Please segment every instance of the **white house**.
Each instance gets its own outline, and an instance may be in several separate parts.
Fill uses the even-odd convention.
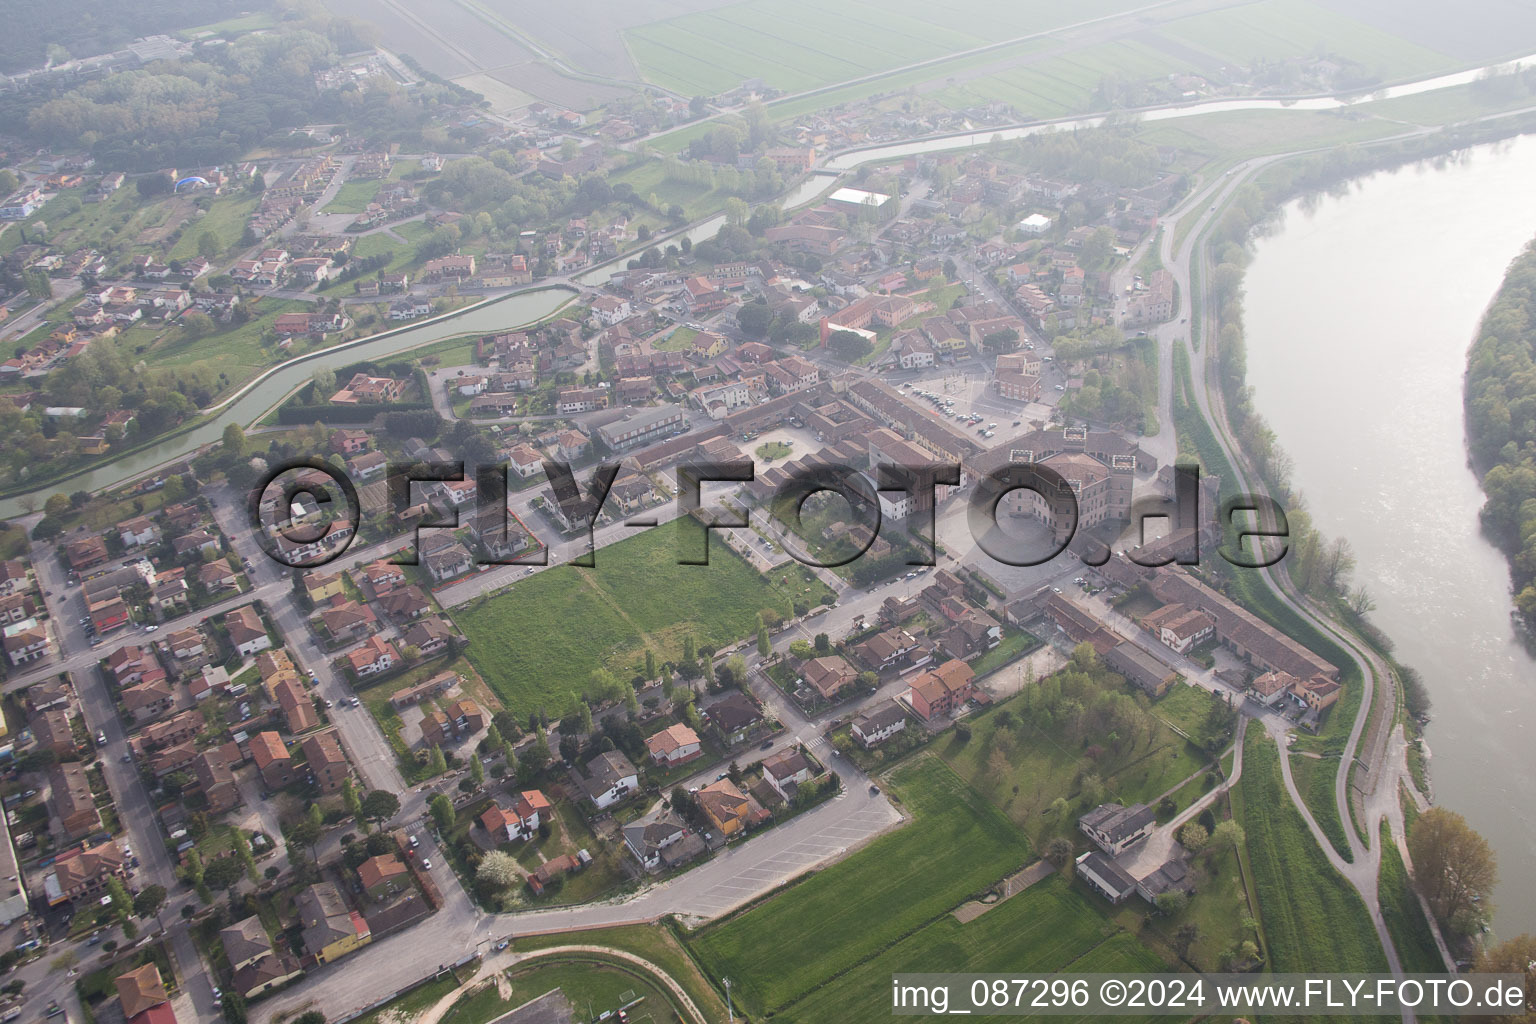
[[[601,810],[616,804],[638,789],[638,771],[623,754],[616,751],[609,751],[598,755],[587,766],[583,787],[592,803]]]
[[[851,735],[866,749],[876,746],[905,729],[907,722],[905,713],[896,701],[892,700],[857,718],[851,726]]]

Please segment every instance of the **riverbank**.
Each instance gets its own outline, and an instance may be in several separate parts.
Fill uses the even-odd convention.
[[[1520,183],[1536,172],[1536,139],[1522,138],[1359,178],[1328,194],[1281,202],[1254,241],[1239,291],[1247,344],[1224,345],[1218,365],[1227,371],[1228,389],[1253,381],[1253,408],[1276,439],[1271,458],[1289,470],[1289,486],[1309,497],[1309,517],[1320,531],[1352,541],[1358,580],[1375,606],[1370,619],[1393,644],[1397,659],[1419,669],[1437,705],[1429,731],[1439,755],[1433,769],[1439,797],[1487,837],[1501,858],[1508,883],[1499,890],[1494,926],[1505,935],[1529,929],[1536,916],[1536,895],[1516,881],[1536,877],[1536,780],[1516,773],[1528,760],[1528,741],[1520,716],[1536,666],[1511,629],[1505,560],[1479,529],[1482,493],[1467,463],[1460,388],[1467,344],[1509,258],[1524,244],[1536,219],[1536,201]],[[1427,282],[1415,300],[1403,301],[1408,280]]]
[[[1536,368],[1531,357],[1536,344],[1536,244],[1533,240],[1511,264],[1495,298],[1483,318],[1468,355],[1465,404],[1472,467],[1488,499],[1481,516],[1483,527],[1509,560],[1515,608],[1525,641],[1531,638],[1530,627],[1536,623],[1536,505],[1526,505],[1536,497],[1536,458],[1531,447],[1536,441],[1536,420],[1529,411],[1536,399]]]

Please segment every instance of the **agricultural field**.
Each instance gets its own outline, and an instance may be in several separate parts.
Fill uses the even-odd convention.
[[[890,4],[848,3],[833,9],[804,0],[772,0],[766,3],[740,4],[680,16],[629,29],[624,38],[644,78],[688,95],[718,93],[754,77],[789,93],[822,87],[1020,36],[1042,33],[1069,23],[1095,18],[1127,7],[1116,0],[1095,0],[1066,7],[1041,0],[1007,3],[996,0],[967,0],[941,9],[907,0]],[[842,45],[853,38],[858,46]]]
[[[1268,951],[1268,967],[1277,973],[1331,971],[1383,972],[1386,968],[1385,957],[1360,897],[1330,865],[1286,793],[1280,773],[1280,752],[1258,723],[1251,723],[1245,743],[1243,776],[1233,791],[1234,817],[1243,825]]]
[[[1109,905],[1057,873],[963,925],[947,912],[884,951],[790,1005],[783,1013],[800,1024],[870,1024],[890,1019],[890,979],[893,974],[913,972],[1109,972],[1126,973],[1168,970],[1166,962],[1104,914]]]
[[[688,943],[704,969],[714,977],[731,976],[737,1002],[754,1015],[779,1013],[903,938],[917,932],[1033,859],[1028,842],[1019,830],[936,757],[922,755],[894,771],[890,785],[914,820],[898,831],[881,838],[854,856],[811,876],[778,896],[698,933]]]
[[[1456,61],[1442,52],[1408,41],[1387,30],[1327,8],[1311,0],[1262,0],[1256,3],[1205,11],[1172,21],[1159,32],[1169,40],[1219,61],[1244,64],[1329,53],[1360,63],[1373,74],[1388,81],[1448,69]]]
[[[767,581],[717,539],[710,545],[710,565],[678,565],[680,556],[697,557],[696,537],[685,537],[680,519],[597,551],[595,567],[559,566],[518,582],[508,592],[456,611],[453,617],[470,641],[467,657],[508,709],[521,718],[542,709],[553,716],[569,711],[597,668],[606,668],[627,681],[638,670],[647,648],[662,662],[680,660],[688,636],[700,649],[721,647],[754,635],[759,612],[768,609],[787,619],[797,604],[813,607],[831,592],[818,580],[797,566]]]

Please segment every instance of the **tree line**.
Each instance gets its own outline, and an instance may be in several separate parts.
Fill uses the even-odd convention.
[[[1534,240],[1511,265],[1492,305],[1487,310],[1469,353],[1465,399],[1466,420],[1472,458],[1487,499],[1481,513],[1483,529],[1509,559],[1516,606],[1528,626],[1536,624],[1536,362],[1536,244]]]

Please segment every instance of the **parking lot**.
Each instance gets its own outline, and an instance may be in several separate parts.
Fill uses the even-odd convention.
[[[951,372],[917,378],[898,388],[910,394],[916,403],[960,421],[962,426],[976,434],[981,443],[991,445],[1031,427],[1032,422],[1050,422],[1062,393],[1051,390],[1043,392],[1041,402],[1023,402],[1003,398],[990,389],[990,374],[960,373]],[[991,439],[985,436],[988,429],[995,433]]]

